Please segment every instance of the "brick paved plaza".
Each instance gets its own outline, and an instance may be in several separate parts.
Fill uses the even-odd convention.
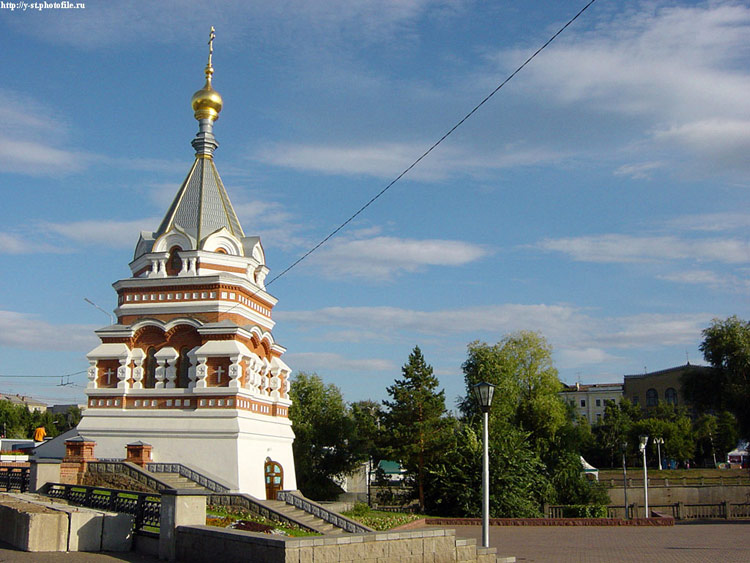
[[[498,555],[516,556],[518,562],[592,563],[607,562],[639,562],[650,561],[662,563],[699,563],[714,562],[729,563],[750,562],[750,521],[735,521],[730,523],[686,523],[668,527],[599,527],[493,526],[490,530],[490,545],[498,549]],[[456,535],[475,538],[481,543],[481,526],[456,527]]]
[[[498,548],[498,555],[516,556],[518,562],[590,563],[615,562],[704,563],[708,562],[735,563],[750,561],[750,521],[725,523],[697,523],[679,524],[672,527],[549,527],[525,526],[492,527],[490,534],[491,546]],[[0,561],[7,562],[109,562],[113,563],[125,561],[143,563],[159,561],[155,558],[135,554],[27,553],[14,550],[5,544],[0,543]],[[475,538],[481,542],[481,527],[473,526],[455,527],[458,536]]]

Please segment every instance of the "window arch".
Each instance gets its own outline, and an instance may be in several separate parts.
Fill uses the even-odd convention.
[[[649,388],[646,393],[646,406],[648,407],[657,406],[658,402],[658,394],[655,388]]]
[[[678,397],[676,389],[669,387],[665,392],[665,400],[668,404],[677,405],[678,403]]]
[[[144,385],[145,388],[154,388],[156,380],[156,373],[157,361],[155,357],[156,352],[156,348],[150,347],[147,352]]]
[[[174,276],[178,274],[182,268],[182,260],[179,255],[179,253],[182,249],[178,246],[175,246],[170,249],[168,259],[166,265],[166,272],[168,276]]]

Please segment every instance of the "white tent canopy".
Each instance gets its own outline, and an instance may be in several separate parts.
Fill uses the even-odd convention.
[[[593,475],[596,480],[598,481],[599,472],[597,468],[588,463],[582,456],[580,456],[581,466],[582,464],[583,473],[587,475]]]

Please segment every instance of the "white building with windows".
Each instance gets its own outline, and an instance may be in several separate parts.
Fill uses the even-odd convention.
[[[573,385],[566,385],[564,390],[559,394],[565,401],[574,407],[577,414],[587,419],[590,424],[597,424],[603,420],[606,403],[612,400],[616,405],[622,400],[623,394],[623,384],[614,383],[594,384],[583,384],[577,383]]]

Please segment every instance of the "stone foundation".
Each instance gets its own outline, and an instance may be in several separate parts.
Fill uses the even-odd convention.
[[[454,529],[431,529],[396,532],[383,532],[300,538],[289,538],[204,526],[179,526],[176,532],[176,556],[178,561],[190,562],[219,561],[229,563],[253,560],[275,563],[311,563],[315,561],[341,562],[391,563],[396,561],[403,563],[494,563],[498,560],[495,548],[477,547],[476,540],[456,538]],[[515,558],[502,558],[502,561],[513,562]]]

